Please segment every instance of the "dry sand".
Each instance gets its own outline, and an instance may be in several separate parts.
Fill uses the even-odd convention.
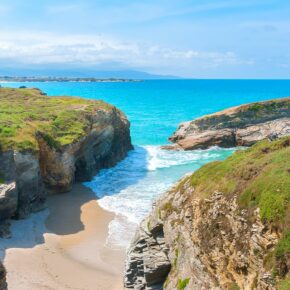
[[[0,239],[0,252],[8,273],[7,277],[9,290],[41,290],[45,289],[62,290],[70,289],[95,290],[122,290],[122,277],[125,255],[125,250],[114,250],[106,246],[106,240],[108,233],[108,224],[113,219],[114,215],[100,208],[93,193],[87,188],[80,184],[76,184],[70,193],[52,196],[48,200],[48,210],[32,215],[28,220],[14,221],[12,227],[12,239]]]

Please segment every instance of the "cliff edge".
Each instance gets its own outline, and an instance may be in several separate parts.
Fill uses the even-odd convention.
[[[65,192],[69,191],[75,181],[89,181],[100,169],[112,166],[125,157],[128,151],[132,149],[130,134],[130,125],[124,114],[115,107],[100,101],[95,101],[69,97],[48,97],[37,89],[22,89],[0,88],[0,236],[10,236],[7,227],[10,218],[24,218],[31,212],[39,210],[44,207],[47,194]]]
[[[187,122],[180,124],[177,130],[169,139],[175,145],[164,146],[164,149],[184,150],[205,149],[216,145],[222,147],[250,146],[259,141],[268,138],[273,138],[285,136],[290,134],[290,97],[286,98],[248,104],[235,107],[228,109]]]
[[[247,150],[240,150],[224,161],[218,161],[207,164],[192,174],[185,177],[158,200],[149,216],[141,224],[131,245],[128,250],[124,283],[126,289],[152,290],[163,289],[169,290],[232,289],[289,289],[290,249],[289,199],[290,187],[290,136],[273,141],[265,140],[259,142]]]

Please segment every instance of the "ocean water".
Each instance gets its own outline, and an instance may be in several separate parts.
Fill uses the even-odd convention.
[[[178,152],[161,150],[160,146],[168,143],[167,139],[174,131],[180,122],[186,121],[233,106],[251,102],[283,97],[290,95],[290,80],[150,80],[141,82],[113,83],[1,83],[2,86],[18,87],[22,85],[29,87],[38,87],[51,96],[64,95],[70,95],[93,99],[100,99],[115,105],[125,112],[131,123],[131,135],[135,150],[130,152],[127,158],[111,169],[102,170],[92,181],[84,184],[93,190],[98,198],[99,204],[105,209],[116,213],[116,218],[110,223],[109,236],[107,242],[109,247],[126,247],[131,239],[137,224],[142,220],[151,209],[153,201],[186,173],[192,172],[204,164],[214,160],[221,160],[231,155],[234,149],[223,149],[215,147],[207,150],[197,150],[189,152]]]

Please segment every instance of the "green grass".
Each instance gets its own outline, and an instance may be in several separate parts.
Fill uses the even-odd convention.
[[[273,142],[263,141],[248,149],[243,151],[238,151],[224,161],[218,161],[207,164],[197,171],[191,177],[191,183],[195,188],[195,193],[207,197],[215,191],[223,192],[226,195],[238,194],[239,198],[239,205],[243,208],[259,207],[263,222],[274,223],[283,227],[287,224],[289,210],[290,188],[290,137],[286,137]]]
[[[150,232],[150,220],[148,220],[147,223],[147,228]]]
[[[289,107],[289,100],[277,99],[279,100],[274,100],[266,102],[261,102],[250,104],[248,106],[248,110],[255,111],[263,111],[267,112],[283,108],[287,108],[288,105]]]
[[[252,111],[258,111],[264,109],[264,106],[258,103],[254,103],[256,104],[251,105],[248,109]]]
[[[229,290],[240,290],[239,286],[234,282],[229,285]]]
[[[175,249],[175,256],[174,260],[173,265],[176,267],[179,255],[179,250],[177,249]]]
[[[0,150],[4,151],[9,149],[24,150],[38,150],[38,144],[35,137],[37,132],[41,134],[50,146],[57,148],[71,143],[86,135],[90,125],[88,116],[98,110],[112,110],[113,107],[101,101],[92,101],[79,98],[65,97],[49,97],[42,95],[40,90],[34,89],[22,89],[0,88]]]
[[[249,220],[251,220],[251,216],[257,207],[260,209],[260,215],[263,223],[279,232],[281,236],[275,250],[265,257],[264,262],[268,269],[278,269],[280,262],[286,259],[290,254],[290,213],[289,209],[290,193],[290,135],[272,142],[265,140],[244,151],[237,151],[230,157],[224,161],[213,162],[202,167],[191,176],[191,184],[195,189],[194,194],[204,198],[208,197],[215,191],[221,192],[227,197],[231,197],[237,195],[240,210],[244,209],[248,210]]]
[[[161,211],[163,211],[168,215],[172,213],[175,209],[172,204],[171,202],[166,202],[163,206],[162,204]]]
[[[235,108],[231,108],[230,111],[226,112],[222,115],[220,112],[209,115],[195,120],[194,123],[200,127],[204,129],[215,128],[230,128],[243,127],[247,126],[252,123],[254,124],[258,122],[264,122],[280,118],[289,116],[290,110],[290,97],[286,98],[278,99],[267,101],[265,101],[242,105]]]
[[[288,229],[284,234],[283,236],[279,241],[277,245],[275,250],[275,254],[277,259],[280,259],[288,253],[289,255],[290,251],[290,230]]]
[[[279,286],[278,284],[278,289],[281,290],[289,290],[290,288],[290,276],[289,276],[284,279],[285,280],[280,281]]]
[[[190,278],[185,278],[187,279],[178,279],[177,285],[177,289],[180,290],[184,290],[188,284],[190,280]]]

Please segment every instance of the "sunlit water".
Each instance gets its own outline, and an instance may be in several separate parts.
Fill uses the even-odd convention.
[[[210,161],[223,159],[229,156],[234,150],[228,149],[213,148],[206,150],[197,150],[188,152],[160,150],[160,145],[167,144],[167,138],[175,129],[180,122],[190,120],[229,107],[245,103],[281,97],[290,95],[290,81],[206,80],[160,80],[134,83],[20,83],[0,84],[15,87],[22,85],[33,87],[38,87],[50,95],[71,95],[94,99],[102,99],[115,105],[126,113],[131,123],[131,134],[135,150],[130,152],[127,158],[111,169],[102,170],[92,181],[84,184],[93,190],[99,199],[99,204],[105,209],[116,213],[116,218],[110,223],[108,245],[112,247],[123,247],[128,245],[138,222],[142,220],[151,209],[153,201],[186,173],[192,172]]]

